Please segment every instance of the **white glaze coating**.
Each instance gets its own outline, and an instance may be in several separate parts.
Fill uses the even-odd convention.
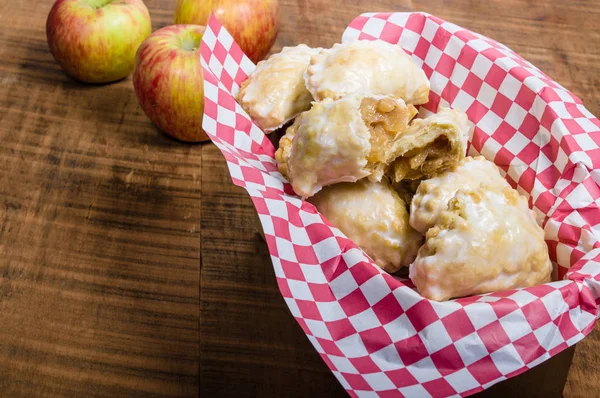
[[[303,44],[293,47],[284,47],[281,52],[273,55],[266,60],[259,62],[256,68],[242,86],[238,95],[238,100],[244,109],[263,130],[268,131],[274,130],[304,111],[309,109],[312,98],[305,85],[303,75],[312,56],[319,53],[320,48],[311,48]]]
[[[342,98],[336,101],[329,99],[313,104],[311,110],[302,114],[291,129],[293,138],[287,168],[288,176],[296,193],[305,198],[313,195],[325,186],[341,182],[353,182],[370,175],[370,171],[366,168],[367,164],[367,157],[371,149],[369,130],[363,121],[359,109],[362,97],[354,95]]]
[[[408,266],[415,258],[422,241],[422,235],[411,228],[408,222],[408,212],[405,204],[399,196],[385,179],[379,183],[374,183],[364,179],[354,183],[345,183],[326,187],[309,200],[333,225],[337,227],[368,254],[378,266],[389,272],[395,272],[402,266]]]
[[[440,213],[447,209],[448,202],[460,188],[473,189],[478,187],[483,183],[496,186],[500,188],[509,187],[508,183],[499,173],[496,165],[480,156],[475,158],[469,157],[464,158],[457,166],[437,176],[421,182],[411,203],[411,210],[410,223],[416,230],[424,234],[436,223]]]
[[[537,225],[534,212],[528,208],[527,200],[510,187],[484,183],[475,188],[459,189],[449,201],[447,210],[443,210],[439,215],[434,226],[427,232],[425,245],[420,249],[416,260],[410,267],[410,277],[424,297],[440,301],[451,298],[502,290],[531,286],[549,281],[552,270],[542,228]]]
[[[305,74],[306,86],[316,100],[327,98],[336,99],[348,94],[355,93],[392,95],[403,99],[408,104],[421,104],[427,102],[430,84],[423,70],[416,66],[409,55],[399,46],[384,41],[356,40],[334,45],[331,49],[323,50],[319,54],[312,57]]]

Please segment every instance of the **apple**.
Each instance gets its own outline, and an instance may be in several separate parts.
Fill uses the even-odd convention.
[[[142,109],[155,125],[168,134],[180,140],[190,142],[204,141],[208,139],[202,128],[202,122],[204,102],[204,82],[200,58],[200,44],[205,30],[205,26],[189,25],[175,25],[165,27],[151,34],[142,44],[137,53],[133,82],[136,94]]]
[[[209,17],[213,13],[232,36],[247,56],[255,63],[261,60],[267,55],[275,41],[278,33],[280,21],[278,0],[178,0],[176,4],[175,23],[189,23],[207,26]]]
[[[106,83],[126,78],[133,70],[136,52],[142,41],[151,34],[151,20],[148,10],[142,0],[57,0],[49,13],[46,26],[47,39],[51,53],[67,74],[80,81],[88,83]]]

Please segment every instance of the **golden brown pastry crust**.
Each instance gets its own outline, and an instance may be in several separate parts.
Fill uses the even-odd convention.
[[[468,134],[467,117],[463,112],[442,107],[438,113],[425,119],[415,119],[401,138],[394,143],[394,148],[391,149],[397,157],[391,166],[388,172],[393,182],[399,182],[405,179],[413,180],[425,177],[431,177],[457,164],[465,157]]]
[[[415,229],[426,233],[426,240],[410,270],[410,276],[421,294],[429,299],[441,301],[451,298],[502,290],[532,286],[549,281],[552,270],[542,228],[536,223],[535,214],[528,206],[527,199],[511,188],[501,176],[493,163],[479,157],[475,159],[467,158],[457,167],[421,183],[411,205],[410,223]]]
[[[544,239],[544,231],[537,225],[533,212],[527,207],[527,200],[509,186],[500,191],[495,191],[483,185],[477,190],[459,190],[449,203],[448,209],[442,212],[435,226],[427,231],[425,244],[419,251],[417,258],[411,267],[410,276],[413,282],[423,296],[433,300],[441,301],[457,297],[532,286],[550,281],[552,266],[548,256],[548,249]]]
[[[324,50],[311,58],[310,65],[307,69],[305,75],[306,86],[317,101],[327,98],[337,99],[349,94],[358,93],[376,95],[387,95],[403,99],[406,103],[415,105],[427,103],[429,94],[430,84],[424,72],[414,63],[409,55],[400,47],[381,40],[356,40],[335,45],[330,49]]]
[[[297,194],[303,197],[311,197],[324,186],[342,182],[353,182],[368,176],[371,181],[380,181],[386,168],[395,156],[389,152],[393,142],[406,130],[408,123],[416,113],[416,109],[411,105],[407,105],[401,100],[383,96],[371,96],[351,95],[335,101],[328,99],[314,104],[312,109],[300,115],[282,138],[275,156],[281,173],[288,178]]]
[[[284,47],[281,52],[273,55],[266,60],[259,62],[255,70],[241,86],[236,99],[258,126],[266,132],[271,132],[287,122],[303,111],[310,109],[312,98],[305,85],[303,75],[309,63],[311,56],[317,54],[321,49],[314,49],[302,44],[295,47]]]
[[[412,200],[410,220],[412,227],[424,234],[437,223],[440,214],[447,209],[448,203],[458,190],[462,189],[471,190],[478,188],[484,182],[489,186],[494,186],[498,191],[510,186],[499,173],[497,166],[482,156],[476,157],[465,157],[459,163],[448,170],[430,179],[426,179],[420,183]]]
[[[343,183],[327,187],[309,199],[328,220],[367,253],[379,267],[390,273],[396,272],[400,267],[409,265],[415,258],[423,237],[410,226],[408,212],[405,203],[391,187],[386,178],[379,183],[374,183],[364,179],[354,183]]]

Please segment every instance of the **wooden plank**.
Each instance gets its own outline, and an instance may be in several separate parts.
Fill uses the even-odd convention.
[[[251,396],[346,396],[344,392],[299,328],[279,294],[267,251],[254,226],[254,210],[245,192],[231,184],[223,158],[213,145],[184,145],[159,134],[140,110],[129,79],[106,86],[82,86],[64,75],[46,48],[44,22],[53,1],[32,0],[27,2],[0,2],[0,158],[0,396],[22,396]],[[600,12],[594,1],[558,2],[501,1],[381,0],[366,2],[348,0],[337,2],[281,0],[282,30],[273,51],[303,42],[315,46],[329,46],[338,41],[345,26],[362,11],[426,11],[504,42],[581,97],[592,113],[600,114],[600,33],[595,26]],[[564,396],[586,397],[598,390],[600,328],[578,345]],[[155,29],[172,23],[175,0],[146,0]]]
[[[200,232],[201,147],[176,143],[156,131],[139,107],[129,79],[108,86],[85,86],[74,82],[64,75],[46,48],[44,22],[52,1],[2,3],[0,11],[0,60],[0,190],[0,396],[195,396],[198,390],[199,349],[198,326]],[[171,15],[153,13],[155,27],[171,22]],[[151,11],[170,8],[171,2],[147,1]]]

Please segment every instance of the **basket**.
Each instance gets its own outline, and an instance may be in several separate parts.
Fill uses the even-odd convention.
[[[469,141],[469,155],[482,155],[500,167],[509,183],[528,199],[544,230],[557,281],[529,288],[497,292],[438,303],[419,296],[411,282],[380,271],[364,252],[319,214],[312,205],[299,199],[277,169],[273,145],[232,97],[255,67],[214,16],[210,20],[201,45],[205,101],[204,130],[224,155],[234,184],[245,188],[252,199],[264,230],[279,288],[293,316],[338,380],[352,397],[417,397],[468,396],[521,373],[577,343],[592,330],[599,315],[600,293],[600,122],[586,110],[579,99],[507,47],[495,41],[426,13],[367,13],[354,19],[343,34],[342,41],[354,39],[381,39],[401,46],[426,73],[431,82],[430,102],[420,107],[424,113],[436,111],[440,105],[463,110],[474,125]]]

